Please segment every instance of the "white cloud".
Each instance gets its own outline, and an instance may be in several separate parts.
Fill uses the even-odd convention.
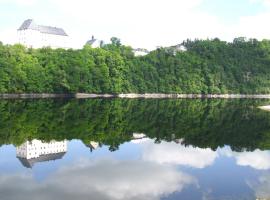
[[[236,163],[241,166],[248,166],[258,170],[266,170],[270,169],[270,151],[266,151],[256,150],[252,152],[234,152],[229,149],[225,149],[221,150],[221,152],[222,154],[227,156],[229,157],[233,157],[236,159]]]
[[[2,4],[6,4],[18,6],[25,6],[30,7],[28,6],[33,6],[39,2],[39,0],[1,0],[0,3]]]
[[[218,156],[217,152],[215,152],[208,148],[209,149],[201,149],[196,147],[192,147],[190,146],[186,147],[182,145],[174,143],[162,142],[161,144],[157,145],[152,142],[148,142],[143,144],[142,145],[143,149],[142,158],[143,160],[156,162],[161,164],[165,164],[182,165],[197,168],[204,168],[213,164],[215,160]]]
[[[28,6],[32,6],[37,3],[37,0],[15,0],[15,3],[19,4],[17,5]]]
[[[131,143],[135,144],[139,144],[144,143],[150,141],[150,139],[148,138],[144,138],[140,139],[135,139],[131,140]]]
[[[237,18],[233,23],[229,24],[223,23],[218,16],[199,9],[205,0],[172,0],[168,1],[160,0],[134,0],[130,1],[122,0],[93,0],[89,1],[83,0],[47,0],[46,2],[39,0],[4,0],[0,4],[4,2],[11,2],[22,7],[22,9],[17,11],[10,10],[11,14],[24,13],[20,17],[14,30],[22,23],[23,17],[36,19],[37,23],[48,25],[63,27],[71,37],[71,43],[73,47],[82,47],[89,38],[93,35],[108,42],[111,36],[118,36],[124,44],[132,45],[134,47],[144,47],[152,49],[158,46],[167,46],[177,44],[188,38],[192,39],[197,38],[204,39],[218,37],[224,40],[230,41],[234,38],[240,36],[251,37],[261,39],[266,38],[270,38],[270,29],[267,29],[267,25],[270,19],[270,11],[267,9],[255,15],[249,16],[242,16],[239,21]],[[270,9],[270,0],[250,0],[251,3],[261,3]],[[12,40],[12,36],[5,34],[1,39],[8,43]],[[0,27],[0,30],[7,33],[6,29],[10,30],[10,27]],[[21,5],[27,7],[32,9],[25,11]]]
[[[114,1],[104,0],[87,1],[79,0],[75,3],[72,1],[65,2],[65,6],[62,11],[64,15],[75,16],[74,20],[80,21],[85,31],[85,38],[93,33],[99,37],[108,39],[111,36],[119,36],[124,42],[133,46],[153,48],[158,45],[166,46],[179,43],[188,38],[210,38],[219,37],[226,40],[231,40],[235,37],[242,36],[251,37],[255,37],[259,39],[269,38],[270,32],[266,27],[267,23],[270,19],[270,12],[259,13],[253,16],[244,16],[238,21],[236,19],[234,24],[225,24],[220,21],[219,17],[205,12],[200,11],[198,7],[203,4],[204,0],[194,0],[186,1],[172,0],[168,2],[161,0],[151,0],[145,1],[141,0],[133,1],[118,0]],[[63,0],[57,1],[56,2],[60,8],[63,4]],[[74,31],[74,38],[79,38],[79,34]],[[90,7],[99,8],[93,9],[89,12]],[[269,0],[264,0],[264,3],[270,2]],[[81,11],[75,14],[75,10]]]
[[[8,29],[0,30],[0,41],[5,43],[6,44],[13,44],[17,42],[17,33],[16,28],[14,31],[13,28],[6,28]]]
[[[185,187],[191,184],[196,184],[196,180],[192,177],[179,171],[172,167],[141,161],[127,161],[105,160],[93,161],[78,162],[74,166],[65,168],[60,170],[43,182],[38,183],[30,176],[13,175],[11,176],[5,175],[0,177],[0,188],[1,198],[6,200],[13,199],[27,200],[36,199],[42,200],[55,199],[60,199],[71,200],[76,199],[85,200],[90,198],[92,199],[105,200],[109,199],[116,200],[129,200],[133,199],[150,200],[156,200],[165,195],[165,196],[177,191],[181,191]]]
[[[260,3],[264,5],[265,6],[270,6],[270,0],[249,0],[250,3]]]
[[[110,36],[115,36],[120,37],[125,44],[129,44],[135,47],[141,47],[154,48],[159,45],[167,46],[182,42],[182,40],[189,38],[199,38],[214,37],[219,34],[223,33],[223,29],[215,16],[212,16],[206,13],[199,12],[196,8],[203,3],[203,0],[191,0],[187,1],[181,0],[170,0],[169,2],[161,0],[150,0],[146,1],[140,0],[135,1],[117,0],[113,1],[109,0],[94,0],[90,1],[80,0],[75,1],[71,0],[48,0],[46,3],[47,6],[54,9],[44,13],[46,6],[38,16],[27,16],[33,18],[37,18],[41,20],[36,22],[46,25],[56,25],[65,28],[74,41],[73,46],[81,47],[92,34],[101,39],[109,40]],[[39,4],[35,2],[34,10],[40,9]],[[21,3],[28,1],[20,0]],[[23,22],[19,21],[18,26]]]
[[[267,23],[269,23],[270,19],[270,12],[266,12],[253,16],[248,16],[242,17],[239,21],[239,22],[235,28],[235,34],[237,34],[239,36],[244,36],[250,38],[256,38],[260,40],[263,39],[269,39],[270,35],[270,31],[267,27]]]
[[[65,16],[73,16],[70,25],[76,25],[76,20],[81,25],[77,30],[84,30],[84,33],[78,32],[71,27],[69,28],[72,32],[71,35],[74,35],[74,42],[83,43],[77,39],[84,37],[85,39],[92,34],[107,40],[112,36],[120,37],[123,41],[125,43],[131,44],[133,46],[143,46],[154,47],[158,45],[174,44],[182,41],[181,39],[183,32],[185,35],[185,27],[191,23],[196,22],[196,20],[203,20],[208,23],[210,23],[208,17],[199,15],[200,16],[192,16],[192,9],[202,3],[202,0],[181,1],[177,0],[171,0],[170,3],[160,0],[153,0],[145,1],[141,0],[133,1],[118,0],[114,1],[105,0],[83,1],[85,0],[69,1],[58,0],[53,2]],[[187,34],[194,33],[194,30]],[[80,33],[82,37],[78,37]],[[186,38],[190,36],[186,34]],[[196,18],[194,20],[190,18]]]
[[[257,4],[261,4],[264,6],[264,10],[256,14],[245,16],[240,17],[240,18],[236,24],[232,24],[231,27],[227,27],[234,31],[231,37],[231,38],[239,36],[244,36],[248,38],[255,38],[260,40],[265,39],[270,39],[270,31],[267,27],[268,22],[269,24],[270,18],[270,0],[249,0],[250,3]]]
[[[261,176],[260,176],[257,182],[248,182],[248,184],[255,192],[257,200],[258,199],[269,199],[270,197],[270,174],[265,174]]]

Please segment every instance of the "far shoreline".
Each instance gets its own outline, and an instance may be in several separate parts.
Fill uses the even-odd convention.
[[[0,94],[0,99],[37,99],[60,98],[73,98],[80,99],[103,98],[119,98],[134,99],[138,98],[149,99],[270,99],[270,94],[176,94],[154,93],[141,93],[143,94],[135,93],[130,93],[122,94],[124,93],[116,94],[106,94],[84,93],[65,94],[49,93],[21,93],[19,94]]]

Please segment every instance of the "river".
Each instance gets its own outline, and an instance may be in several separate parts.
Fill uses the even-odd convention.
[[[270,105],[270,100],[247,99],[115,99],[54,99],[0,100],[0,192],[1,200],[47,200],[51,199],[80,200],[136,200],[167,200],[186,199],[190,200],[207,199],[211,200],[220,199],[270,199],[270,112],[260,110],[257,106]]]

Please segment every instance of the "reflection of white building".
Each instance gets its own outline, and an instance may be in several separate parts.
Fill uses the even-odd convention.
[[[31,140],[33,141],[28,141],[16,148],[16,155],[17,157],[25,167],[30,168],[36,163],[39,162],[54,160],[61,159],[67,151],[67,142],[66,140],[62,141],[52,141],[48,143],[45,143],[39,140]]]
[[[101,146],[100,145],[99,143],[94,141],[90,141],[88,145],[85,146],[89,147],[91,152]]]
[[[40,48],[44,47],[59,48],[68,48],[67,46],[68,40],[68,36],[65,31],[61,28],[54,27],[48,26],[38,25],[31,19],[29,19],[24,21],[17,31],[19,43],[29,48]]]
[[[149,140],[149,138],[143,133],[134,133],[132,134],[132,138],[131,142],[136,144],[143,143]]]
[[[142,139],[146,137],[147,136],[143,133],[133,133],[133,139]]]

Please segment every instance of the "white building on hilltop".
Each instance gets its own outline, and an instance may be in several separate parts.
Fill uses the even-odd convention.
[[[19,43],[29,48],[40,48],[44,47],[59,48],[68,48],[68,38],[69,38],[65,31],[61,28],[54,27],[48,26],[38,25],[31,19],[29,19],[24,21],[17,31]]]
[[[60,159],[64,156],[67,151],[67,142],[66,140],[62,141],[52,141],[48,143],[44,143],[41,141],[36,139],[31,141],[28,141],[16,148],[16,155],[23,165],[28,168],[32,168],[35,163],[47,161]]]
[[[150,53],[147,49],[139,48],[135,49],[133,49],[133,52],[135,56],[144,56]]]

